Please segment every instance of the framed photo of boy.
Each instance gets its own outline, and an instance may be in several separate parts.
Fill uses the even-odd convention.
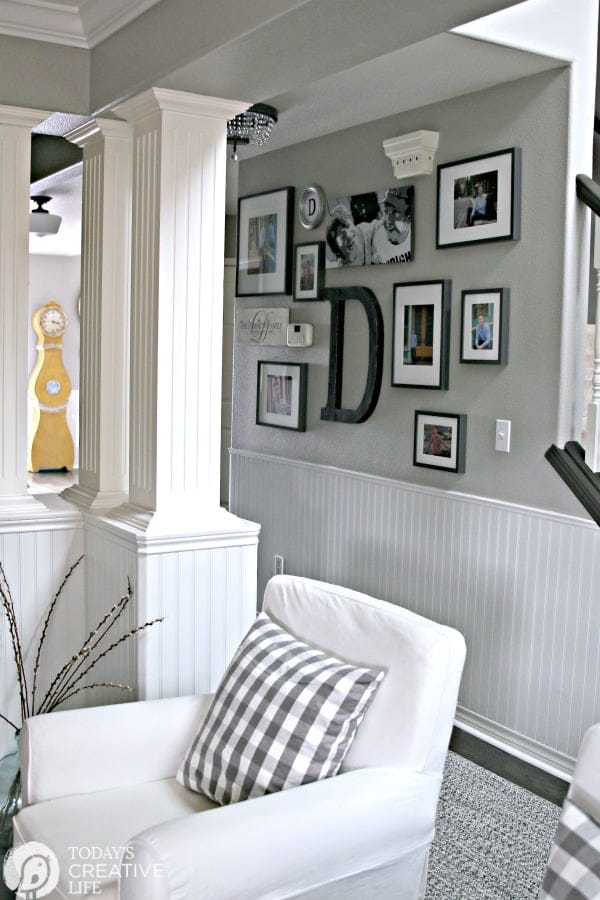
[[[282,428],[298,431],[306,431],[307,376],[308,363],[289,363],[265,361],[259,361],[257,371],[256,424]]]
[[[323,240],[315,242],[296,244],[295,249],[295,267],[293,297],[295,301],[308,301],[319,300],[320,291],[324,285],[325,261],[325,244]]]
[[[414,433],[414,448],[413,465],[418,466],[440,469],[456,473],[464,473],[466,457],[466,438],[467,418],[465,414],[452,414],[421,411],[417,410],[415,414]]]
[[[285,187],[280,189],[239,198],[238,209],[236,296],[248,296],[276,294],[290,294],[292,285],[292,243],[294,187]]]
[[[520,235],[521,148],[512,148],[437,166],[437,247],[441,248],[487,241],[518,240]]]
[[[461,363],[490,364],[505,365],[508,360],[509,290],[505,288],[469,290],[462,291],[461,326]]]
[[[445,390],[448,386],[451,280],[437,280],[394,284],[393,308],[392,386],[425,388]]]

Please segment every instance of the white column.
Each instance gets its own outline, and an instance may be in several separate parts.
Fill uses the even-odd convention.
[[[137,623],[164,616],[164,622],[141,635],[123,657],[117,673],[136,686],[140,697],[163,696],[213,688],[256,613],[257,550],[259,526],[230,514],[219,506],[221,385],[226,147],[226,122],[248,105],[153,88],[114,110],[132,125],[133,137],[131,288],[129,500],[104,515],[93,510],[84,515],[88,566],[86,572],[86,603],[91,618],[102,613],[108,596],[130,577],[136,593],[132,611]]]
[[[2,363],[2,377],[0,381],[0,514],[2,519],[30,515],[37,502],[27,495],[27,448],[28,330],[30,326],[28,313],[29,271],[29,201],[31,128],[50,115],[45,111],[0,106],[0,352]]]
[[[594,356],[594,367],[592,383],[592,398],[587,411],[587,425],[585,455],[585,461],[588,467],[595,473],[600,473],[600,220],[599,216],[594,216],[594,240],[593,263],[596,274],[596,302]]]
[[[62,496],[86,508],[99,509],[114,507],[126,501],[128,488],[129,330],[132,173],[132,130],[128,123],[102,119],[87,123],[65,136],[83,148],[83,185],[82,228],[80,450],[79,483],[63,491]]]
[[[130,454],[129,504],[113,515],[146,530],[168,533],[200,532],[209,521],[211,530],[219,507],[222,308],[224,253],[226,121],[246,108],[248,104],[153,88],[116,108],[116,113],[134,124],[134,175],[133,190]]]

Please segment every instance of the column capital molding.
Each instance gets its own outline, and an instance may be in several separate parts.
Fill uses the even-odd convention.
[[[52,113],[48,111],[33,109],[0,105],[0,125],[20,126],[31,129],[49,117]]]
[[[130,123],[123,121],[110,119],[98,118],[89,121],[68,132],[63,136],[70,142],[82,147],[105,138],[128,141],[132,139],[132,129]]]
[[[184,92],[158,88],[152,88],[114,107],[113,111],[127,121],[136,122],[155,114],[160,111],[167,111],[196,116],[207,117],[226,121],[249,108],[251,102],[230,100]]]

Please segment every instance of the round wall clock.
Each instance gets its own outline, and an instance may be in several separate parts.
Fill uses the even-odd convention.
[[[325,217],[326,207],[326,198],[323,190],[318,184],[313,184],[305,187],[300,196],[299,203],[299,217],[301,225],[307,229],[313,229],[319,226]]]

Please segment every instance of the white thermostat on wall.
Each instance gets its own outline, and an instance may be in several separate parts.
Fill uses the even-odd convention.
[[[289,324],[287,327],[287,345],[291,347],[307,347],[312,345],[313,341],[313,328],[312,324],[303,323],[305,324],[297,323],[299,324]]]

